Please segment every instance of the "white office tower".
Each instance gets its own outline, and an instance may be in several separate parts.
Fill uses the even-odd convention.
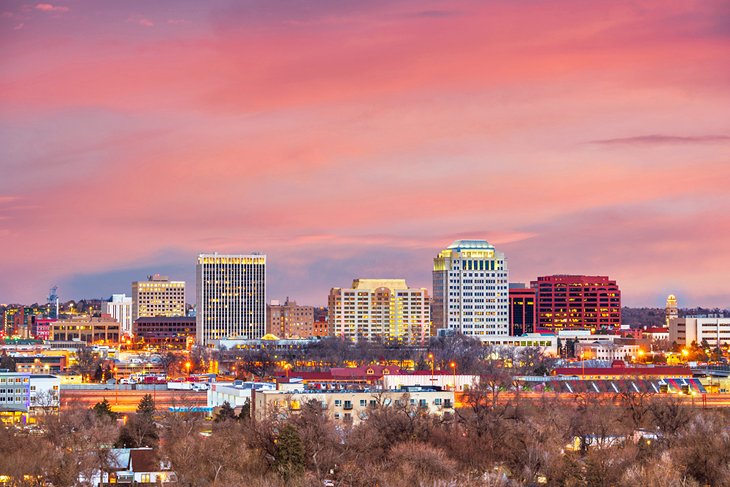
[[[328,306],[329,321],[333,335],[356,341],[364,339],[412,345],[423,345],[430,335],[430,315],[428,293],[425,288],[409,288],[404,279],[355,279],[350,289],[332,288],[329,295]]]
[[[496,251],[492,245],[483,240],[457,240],[446,249],[440,252],[434,260],[433,281],[433,304],[432,319],[439,333],[456,332],[482,339],[492,335],[509,335],[508,303],[509,299],[507,262],[502,252]]]
[[[132,297],[128,297],[124,294],[113,294],[109,302],[104,303],[104,313],[111,315],[120,325],[120,334],[128,336],[132,334]]]
[[[196,272],[197,289],[196,338],[198,343],[205,346],[210,346],[212,340],[231,338],[248,339],[259,339],[266,333],[266,256],[261,254],[239,255],[216,254],[200,254],[197,259]]]

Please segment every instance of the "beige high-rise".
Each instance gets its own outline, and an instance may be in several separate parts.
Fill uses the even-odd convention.
[[[149,276],[147,281],[136,281],[132,283],[132,317],[134,322],[141,317],[168,317],[185,316],[185,281],[170,281],[168,277],[157,274]]]
[[[428,339],[430,328],[430,310],[428,292],[425,288],[409,288],[404,279],[355,279],[351,288],[333,288],[329,295],[329,321],[332,334],[354,341],[362,339],[377,340],[407,344],[422,344]]]

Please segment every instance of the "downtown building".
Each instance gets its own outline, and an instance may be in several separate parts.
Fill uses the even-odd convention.
[[[508,308],[509,304],[508,273],[507,260],[502,252],[496,251],[492,245],[483,240],[457,240],[446,249],[440,252],[434,260],[433,275],[433,322],[439,333],[460,333],[484,340],[489,336],[508,336],[510,329]]]
[[[196,327],[196,340],[198,344],[211,347],[213,340],[230,339],[259,339],[266,334],[266,256],[261,254],[237,255],[201,254],[197,257],[196,273],[197,294]]]
[[[132,334],[132,298],[128,297],[124,294],[112,294],[110,301],[104,303],[104,308],[102,312],[110,315],[120,323],[120,331],[123,336],[128,336]]]
[[[527,287],[524,283],[509,283],[509,304],[510,336],[520,336],[526,333],[534,333],[536,320],[535,291],[532,287]]]
[[[172,281],[166,276],[155,274],[148,277],[148,281],[136,281],[132,283],[132,322],[141,317],[149,317],[164,316],[168,317],[185,316],[185,281]]]
[[[279,338],[287,339],[294,338],[311,338],[314,334],[314,307],[298,305],[287,297],[284,303],[274,299],[267,307],[267,334],[271,334]]]
[[[537,303],[537,329],[557,330],[564,329],[579,329],[604,330],[619,329],[621,325],[621,292],[615,280],[611,280],[606,276],[568,275],[539,276],[536,281],[531,281],[531,287],[535,290]]]
[[[351,288],[331,288],[328,300],[328,319],[333,335],[353,341],[366,340],[375,340],[412,345],[425,343],[430,335],[430,309],[428,291],[424,288],[409,288],[405,279],[355,279]]]

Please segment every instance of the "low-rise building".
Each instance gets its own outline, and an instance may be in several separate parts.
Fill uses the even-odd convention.
[[[50,336],[52,341],[70,341],[83,342],[87,344],[115,344],[119,342],[120,334],[120,324],[108,314],[103,314],[99,317],[83,317],[73,318],[69,320],[60,320],[50,324]]]
[[[553,375],[560,376],[567,376],[590,380],[611,380],[634,379],[650,380],[651,379],[667,379],[684,378],[691,379],[694,375],[689,367],[681,366],[654,366],[650,365],[640,366],[627,366],[625,362],[617,360],[609,367],[582,366],[562,367],[557,368],[553,371]]]
[[[185,348],[188,342],[195,339],[196,331],[196,317],[182,317],[145,317],[139,318],[132,324],[132,333],[136,340],[141,340],[148,344],[153,345],[175,348]]]
[[[242,406],[251,400],[253,390],[276,390],[276,383],[261,382],[235,381],[225,383],[217,382],[211,383],[207,393],[207,406],[212,408],[221,407],[226,401],[231,407],[236,408]]]
[[[455,390],[458,392],[463,392],[478,386],[480,382],[480,376],[476,375],[470,375],[454,374],[449,371],[440,370],[436,370],[432,373],[431,371],[418,371],[411,373],[404,373],[385,375],[381,379],[383,390],[392,390],[399,389],[403,387],[437,387],[446,390]]]
[[[730,318],[714,317],[701,317],[674,318],[670,319],[669,328],[669,341],[678,343],[681,346],[689,346],[693,343],[700,344],[705,341],[712,346],[717,346],[730,344]]]
[[[90,479],[84,478],[79,479],[82,484],[103,487],[111,484],[122,485],[143,485],[147,486],[158,485],[165,485],[177,482],[177,475],[171,469],[170,463],[159,460],[157,453],[152,448],[124,448],[122,449],[111,449],[109,453],[109,467],[104,471],[98,471],[93,474]]]
[[[50,375],[10,372],[0,372],[0,421],[7,422],[29,421],[26,413],[34,413],[39,410],[58,410],[60,397],[60,378]]]
[[[487,335],[479,337],[483,345],[498,348],[510,348],[518,352],[522,349],[530,347],[535,347],[540,348],[545,355],[553,356],[557,356],[558,352],[557,341],[557,336],[553,334],[535,333],[528,333],[521,336],[497,335]]]
[[[575,345],[575,356],[579,358],[585,359],[609,361],[620,360],[632,361],[637,359],[640,355],[641,346],[636,343],[624,343],[608,341],[596,341],[594,342],[580,342]]]
[[[642,330],[642,338],[653,341],[664,340],[669,340],[669,327],[649,327]]]
[[[299,413],[304,405],[312,401],[318,404],[331,420],[348,424],[357,424],[366,419],[373,408],[388,407],[409,409],[409,413],[420,413],[440,416],[454,412],[454,391],[446,391],[428,387],[404,387],[398,390],[379,391],[375,390],[312,392],[293,392],[277,390],[254,391],[251,403],[251,414],[254,419],[261,420],[276,415],[286,417]]]

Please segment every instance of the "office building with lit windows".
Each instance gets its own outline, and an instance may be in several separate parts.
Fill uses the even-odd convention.
[[[185,316],[185,281],[172,281],[166,276],[155,274],[148,277],[148,281],[136,281],[132,283],[132,322],[141,317],[152,317],[163,316],[168,317]]]
[[[351,288],[331,288],[328,301],[329,322],[333,335],[354,341],[363,340],[380,340],[405,344],[424,344],[430,335],[430,309],[428,291],[424,288],[409,288],[404,279],[355,279]]]
[[[531,287],[536,291],[537,309],[537,325],[539,329],[619,329],[621,324],[621,293],[616,282],[605,276],[565,275],[539,276],[536,281],[531,281]]]
[[[274,299],[267,307],[267,334],[271,334],[279,338],[287,339],[292,338],[309,338],[313,336],[314,314],[314,307],[298,305],[295,301],[291,300],[288,297],[284,303]]]
[[[197,296],[196,323],[196,341],[203,346],[210,346],[213,340],[228,339],[259,339],[266,334],[266,256],[261,254],[239,255],[216,254],[200,254],[197,259],[196,272]]]
[[[485,240],[457,240],[444,250],[434,259],[433,276],[433,316],[434,326],[441,330],[461,333],[484,340],[487,336],[500,335],[508,335],[510,330],[509,313],[508,267],[506,257]]]
[[[124,294],[113,294],[109,302],[105,302],[103,312],[110,315],[120,323],[120,332],[124,335],[129,336],[132,332],[132,298],[128,297]]]
[[[535,290],[527,286],[523,283],[509,283],[509,304],[510,336],[519,336],[528,333],[534,333],[535,329],[536,316],[535,295]]]

